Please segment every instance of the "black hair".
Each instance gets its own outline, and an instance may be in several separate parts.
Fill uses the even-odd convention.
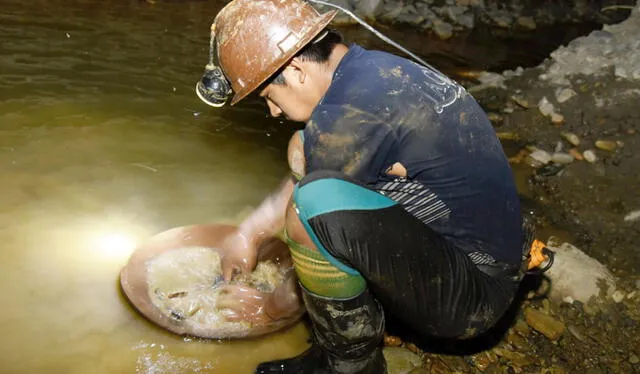
[[[343,42],[343,36],[336,30],[326,28],[317,36],[322,38],[316,42],[311,42],[308,44],[294,56],[303,61],[309,61],[317,63],[324,63],[328,60],[335,46]],[[282,71],[284,70],[284,66],[274,74],[271,78],[266,81],[264,85],[273,84],[286,85],[286,81]]]

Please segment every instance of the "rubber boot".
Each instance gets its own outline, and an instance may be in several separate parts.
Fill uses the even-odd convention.
[[[296,373],[323,374],[327,373],[346,374],[386,374],[386,363],[382,353],[382,343],[384,328],[384,315],[381,307],[367,289],[359,295],[350,299],[332,299],[319,296],[312,293],[302,287],[303,299],[312,323],[312,346],[299,356],[291,359],[261,363],[255,373]]]

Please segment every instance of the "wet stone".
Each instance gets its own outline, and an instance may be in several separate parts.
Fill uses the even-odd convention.
[[[555,93],[557,102],[559,103],[563,103],[569,100],[573,97],[577,95],[577,94],[573,89],[569,88],[558,88]]]
[[[436,34],[439,37],[444,40],[446,40],[452,37],[453,35],[453,26],[450,24],[441,20],[436,20],[435,22],[434,20],[433,30]]]
[[[415,368],[421,366],[422,360],[418,355],[404,348],[396,347],[384,347],[383,352],[387,365],[388,374],[406,374]]]
[[[524,98],[520,96],[516,95],[513,95],[511,98],[515,103],[522,107],[526,109],[528,109],[530,106],[529,102]]]
[[[568,325],[567,329],[575,338],[582,342],[586,340],[584,332],[582,329],[577,326],[573,325]]]
[[[555,125],[560,125],[564,123],[564,117],[562,114],[556,113],[552,113],[551,116],[551,122]]]
[[[597,161],[597,157],[594,151],[592,150],[587,150],[583,152],[583,156],[586,161],[590,163],[593,163]]]
[[[543,150],[536,150],[530,154],[529,157],[535,161],[540,163],[544,165],[548,164],[551,160],[551,155],[547,152]]]
[[[507,337],[507,341],[510,345],[519,350],[523,351],[530,347],[526,339],[514,332],[511,332]]]
[[[419,348],[416,345],[412,343],[409,343],[405,345],[405,348],[412,352],[416,354],[420,354],[421,353]]]
[[[497,362],[497,358],[496,354],[490,351],[485,351],[475,355],[470,358],[476,368],[481,371],[486,371],[490,364]]]
[[[563,164],[568,164],[573,162],[575,158],[571,155],[567,153],[559,152],[557,152],[552,155],[551,159],[554,163]]]
[[[551,316],[545,314],[540,311],[533,309],[525,309],[525,317],[527,322],[530,327],[539,332],[549,339],[555,341],[561,337],[565,329],[564,323]]]
[[[572,145],[574,146],[578,146],[580,145],[580,141],[579,137],[575,134],[570,132],[562,132],[561,135],[564,139]]]
[[[617,143],[613,141],[603,140],[597,140],[595,143],[596,148],[607,151],[611,152],[614,151],[617,147]]]
[[[582,154],[575,148],[573,148],[569,150],[569,154],[574,157],[574,159],[581,161],[585,159],[584,158]]]
[[[612,298],[615,301],[613,302],[619,303],[623,301],[625,297],[625,295],[622,291],[618,290],[617,290],[613,293]]]
[[[625,215],[624,220],[626,222],[632,222],[640,219],[640,210],[635,210]]]
[[[471,14],[463,14],[456,18],[456,23],[468,29],[473,29],[475,25],[475,19],[473,15]]]
[[[487,117],[493,124],[497,126],[501,125],[504,119],[504,117],[503,116],[499,114],[494,112],[489,112],[491,113],[487,113]]]
[[[555,109],[552,103],[548,101],[547,97],[543,97],[538,103],[538,108],[541,114],[546,117],[551,115],[553,114]]]
[[[528,336],[530,331],[528,325],[525,320],[521,319],[518,319],[513,328],[517,333],[524,337]]]
[[[493,351],[499,356],[511,362],[515,365],[521,367],[527,366],[533,363],[532,359],[523,353],[510,351],[506,349],[502,348],[494,348]]]
[[[385,333],[384,340],[384,345],[386,346],[395,347],[399,346],[403,343],[402,339],[396,336],[386,335]]]
[[[518,26],[522,27],[526,29],[532,30],[536,29],[537,26],[535,21],[533,17],[529,17],[519,16],[516,21]]]
[[[429,374],[429,372],[426,368],[422,367],[417,367],[408,372],[408,374]]]
[[[448,374],[452,371],[450,367],[439,357],[435,357],[432,361],[428,366],[429,372],[432,374]]]
[[[567,372],[564,368],[557,366],[552,366],[552,367],[540,370],[540,374],[566,374]]]

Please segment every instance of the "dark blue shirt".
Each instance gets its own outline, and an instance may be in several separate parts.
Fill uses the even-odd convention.
[[[330,87],[314,111],[304,130],[304,149],[306,160],[306,172],[325,169],[341,171],[372,188],[395,179],[385,173],[397,161],[407,169],[407,180],[419,183],[447,209],[427,223],[430,227],[467,252],[484,252],[503,262],[517,265],[521,260],[522,232],[520,206],[511,170],[500,143],[482,108],[462,87],[442,74],[400,57],[380,51],[369,51],[353,44],[337,67]]]

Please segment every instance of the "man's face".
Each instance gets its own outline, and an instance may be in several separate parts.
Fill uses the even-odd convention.
[[[307,122],[310,118],[313,111],[320,99],[321,95],[318,95],[318,86],[305,69],[298,66],[294,63],[287,66],[282,73],[286,79],[286,84],[268,84],[259,94],[264,99],[273,118],[282,116],[289,120],[299,122]]]

